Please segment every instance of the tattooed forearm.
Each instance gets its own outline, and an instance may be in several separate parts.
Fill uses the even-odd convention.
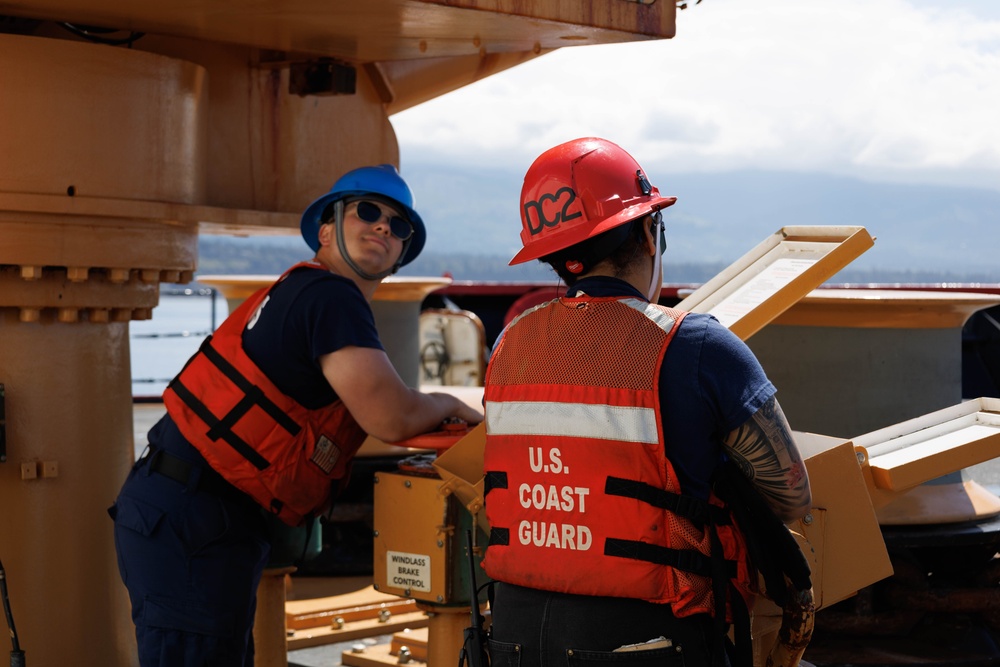
[[[724,443],[728,453],[733,461],[754,485],[777,515],[786,521],[801,517],[807,512],[811,502],[811,494],[806,469],[792,438],[790,428],[776,400],[772,397],[752,418],[729,434]]]

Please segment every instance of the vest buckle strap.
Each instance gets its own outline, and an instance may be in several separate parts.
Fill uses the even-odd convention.
[[[494,471],[486,471],[484,483],[484,497],[493,489],[508,489],[508,476],[506,472]]]
[[[673,568],[700,576],[711,577],[713,573],[712,562],[710,558],[694,550],[688,549],[680,550],[633,540],[626,540],[615,538],[607,538],[605,542],[604,555],[644,561]],[[727,575],[731,578],[736,576],[736,561],[723,561]]]
[[[253,384],[244,376],[212,346],[204,344],[199,351],[245,394],[245,400],[234,408],[234,412],[238,409],[243,410],[236,415],[237,419],[253,406],[257,406],[269,415],[274,421],[291,435],[296,436],[301,429],[300,425],[266,396],[261,388]],[[227,415],[224,421],[231,418]],[[247,401],[251,401],[244,406]]]
[[[700,527],[706,526],[710,518],[717,516],[711,512],[711,505],[707,502],[689,495],[673,493],[643,482],[610,476],[606,478],[605,493],[608,495],[635,499],[657,508],[669,511],[678,516],[688,520]]]
[[[210,428],[205,437],[212,435],[217,436],[211,438],[212,442],[216,442],[221,439],[233,448],[259,470],[265,469],[271,464],[251,446],[229,429],[223,429],[219,432],[214,432],[220,421],[201,400],[196,397],[180,380],[180,375],[171,381],[169,388]]]
[[[490,533],[489,542],[488,546],[507,546],[510,542],[510,530],[505,528],[492,527]]]

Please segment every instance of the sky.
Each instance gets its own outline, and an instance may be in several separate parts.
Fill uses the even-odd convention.
[[[995,0],[706,0],[693,5],[677,14],[677,35],[672,39],[623,44],[564,48],[393,116],[404,175],[408,161],[488,165],[525,171],[536,156],[553,145],[581,136],[601,136],[619,144],[639,160],[655,185],[657,174],[758,169],[828,173],[875,181],[1000,189],[1000,3]]]

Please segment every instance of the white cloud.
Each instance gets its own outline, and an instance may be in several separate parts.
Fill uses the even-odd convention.
[[[577,136],[598,135],[614,140],[633,153],[649,172],[757,168],[823,171],[879,179],[1000,187],[1000,49],[1000,18],[987,2],[949,3],[947,10],[925,0],[845,0],[822,2],[802,0],[707,0],[678,13],[678,35],[672,40],[562,49],[392,117],[404,159],[443,159],[457,163],[505,163],[523,169],[544,149]]]

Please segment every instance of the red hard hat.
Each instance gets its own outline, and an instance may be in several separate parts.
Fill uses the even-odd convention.
[[[538,157],[527,171],[521,193],[522,248],[508,264],[513,265],[540,258],[576,244],[623,224],[674,204],[677,197],[662,197],[657,189],[649,184],[641,168],[632,156],[616,144],[600,138],[581,138],[551,148]]]

